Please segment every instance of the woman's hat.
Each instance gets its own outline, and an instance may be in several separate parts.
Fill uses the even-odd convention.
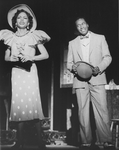
[[[13,28],[12,23],[12,19],[15,14],[17,11],[17,10],[21,10],[22,9],[28,12],[29,14],[30,12],[30,14],[33,18],[33,25],[30,31],[34,31],[36,29],[37,25],[36,17],[35,16],[33,12],[30,7],[25,4],[20,4],[18,5],[17,5],[11,8],[8,13],[7,17],[9,25],[12,27],[10,28]]]
[[[91,78],[93,72],[92,71],[93,66],[85,62],[81,61],[80,61],[76,63],[77,67],[77,69],[76,67],[77,73],[78,75],[81,79],[86,80]]]

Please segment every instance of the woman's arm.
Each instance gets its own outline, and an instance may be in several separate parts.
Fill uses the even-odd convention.
[[[39,49],[40,54],[33,57],[33,61],[37,61],[47,59],[49,58],[49,55],[46,49],[43,44],[39,44],[38,47],[38,51]]]
[[[5,52],[5,61],[12,61],[10,60],[10,56],[11,54],[10,49],[7,49]]]
[[[27,60],[34,61],[38,61],[46,59],[50,58],[49,57],[49,55],[46,49],[43,44],[39,44],[38,47],[38,49],[40,53],[41,54],[33,56],[25,55],[21,56],[21,61],[24,62],[29,61]]]
[[[13,62],[18,61],[18,57],[17,57],[13,55],[11,55],[11,52],[9,48],[5,51],[5,61],[12,61]]]

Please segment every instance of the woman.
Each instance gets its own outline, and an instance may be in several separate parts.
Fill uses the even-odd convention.
[[[19,4],[11,9],[8,13],[8,22],[11,27],[16,31],[14,32],[13,32],[9,30],[1,30],[0,35],[0,39],[3,40],[6,45],[8,45],[8,48],[5,53],[5,61],[10,61],[13,65],[11,77],[12,87],[12,99],[11,104],[10,121],[13,121],[18,122],[18,141],[20,148],[23,144],[23,136],[22,138],[23,130],[23,126],[26,121],[29,121],[36,120],[36,128],[38,132],[38,142],[39,148],[44,148],[45,146],[42,141],[41,130],[41,121],[44,117],[42,109],[40,93],[39,88],[39,83],[37,69],[35,62],[36,61],[40,61],[48,58],[49,56],[46,49],[43,44],[48,41],[50,40],[50,38],[45,32],[40,30],[36,30],[37,24],[35,16],[31,9],[26,5],[24,4]],[[39,55],[35,55],[36,49],[36,47],[39,51]]]

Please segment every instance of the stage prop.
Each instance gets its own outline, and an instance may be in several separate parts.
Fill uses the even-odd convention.
[[[114,144],[116,149],[118,149],[119,147],[119,90],[107,90],[107,94],[108,106],[110,117],[110,128],[112,132],[112,134],[113,144]]]

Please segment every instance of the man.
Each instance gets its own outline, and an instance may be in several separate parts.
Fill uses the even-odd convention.
[[[79,34],[75,39],[69,42],[68,50],[67,63],[67,69],[74,73],[73,88],[76,94],[79,111],[80,131],[81,140],[83,145],[86,145],[95,146],[95,142],[97,142],[101,144],[106,142],[110,143],[112,140],[111,132],[110,129],[109,120],[106,97],[105,84],[107,84],[105,72],[106,68],[111,64],[112,58],[109,51],[108,45],[106,41],[105,36],[103,35],[96,34],[90,31],[89,30],[89,26],[85,19],[83,18],[78,18],[75,23]],[[78,61],[82,61],[87,63],[93,66],[92,75],[90,79],[88,80],[79,80],[81,79],[77,77],[77,62],[80,62]],[[92,136],[90,116],[90,101],[92,102],[92,106],[94,114],[95,121],[96,127],[96,133],[97,141],[94,140]]]

